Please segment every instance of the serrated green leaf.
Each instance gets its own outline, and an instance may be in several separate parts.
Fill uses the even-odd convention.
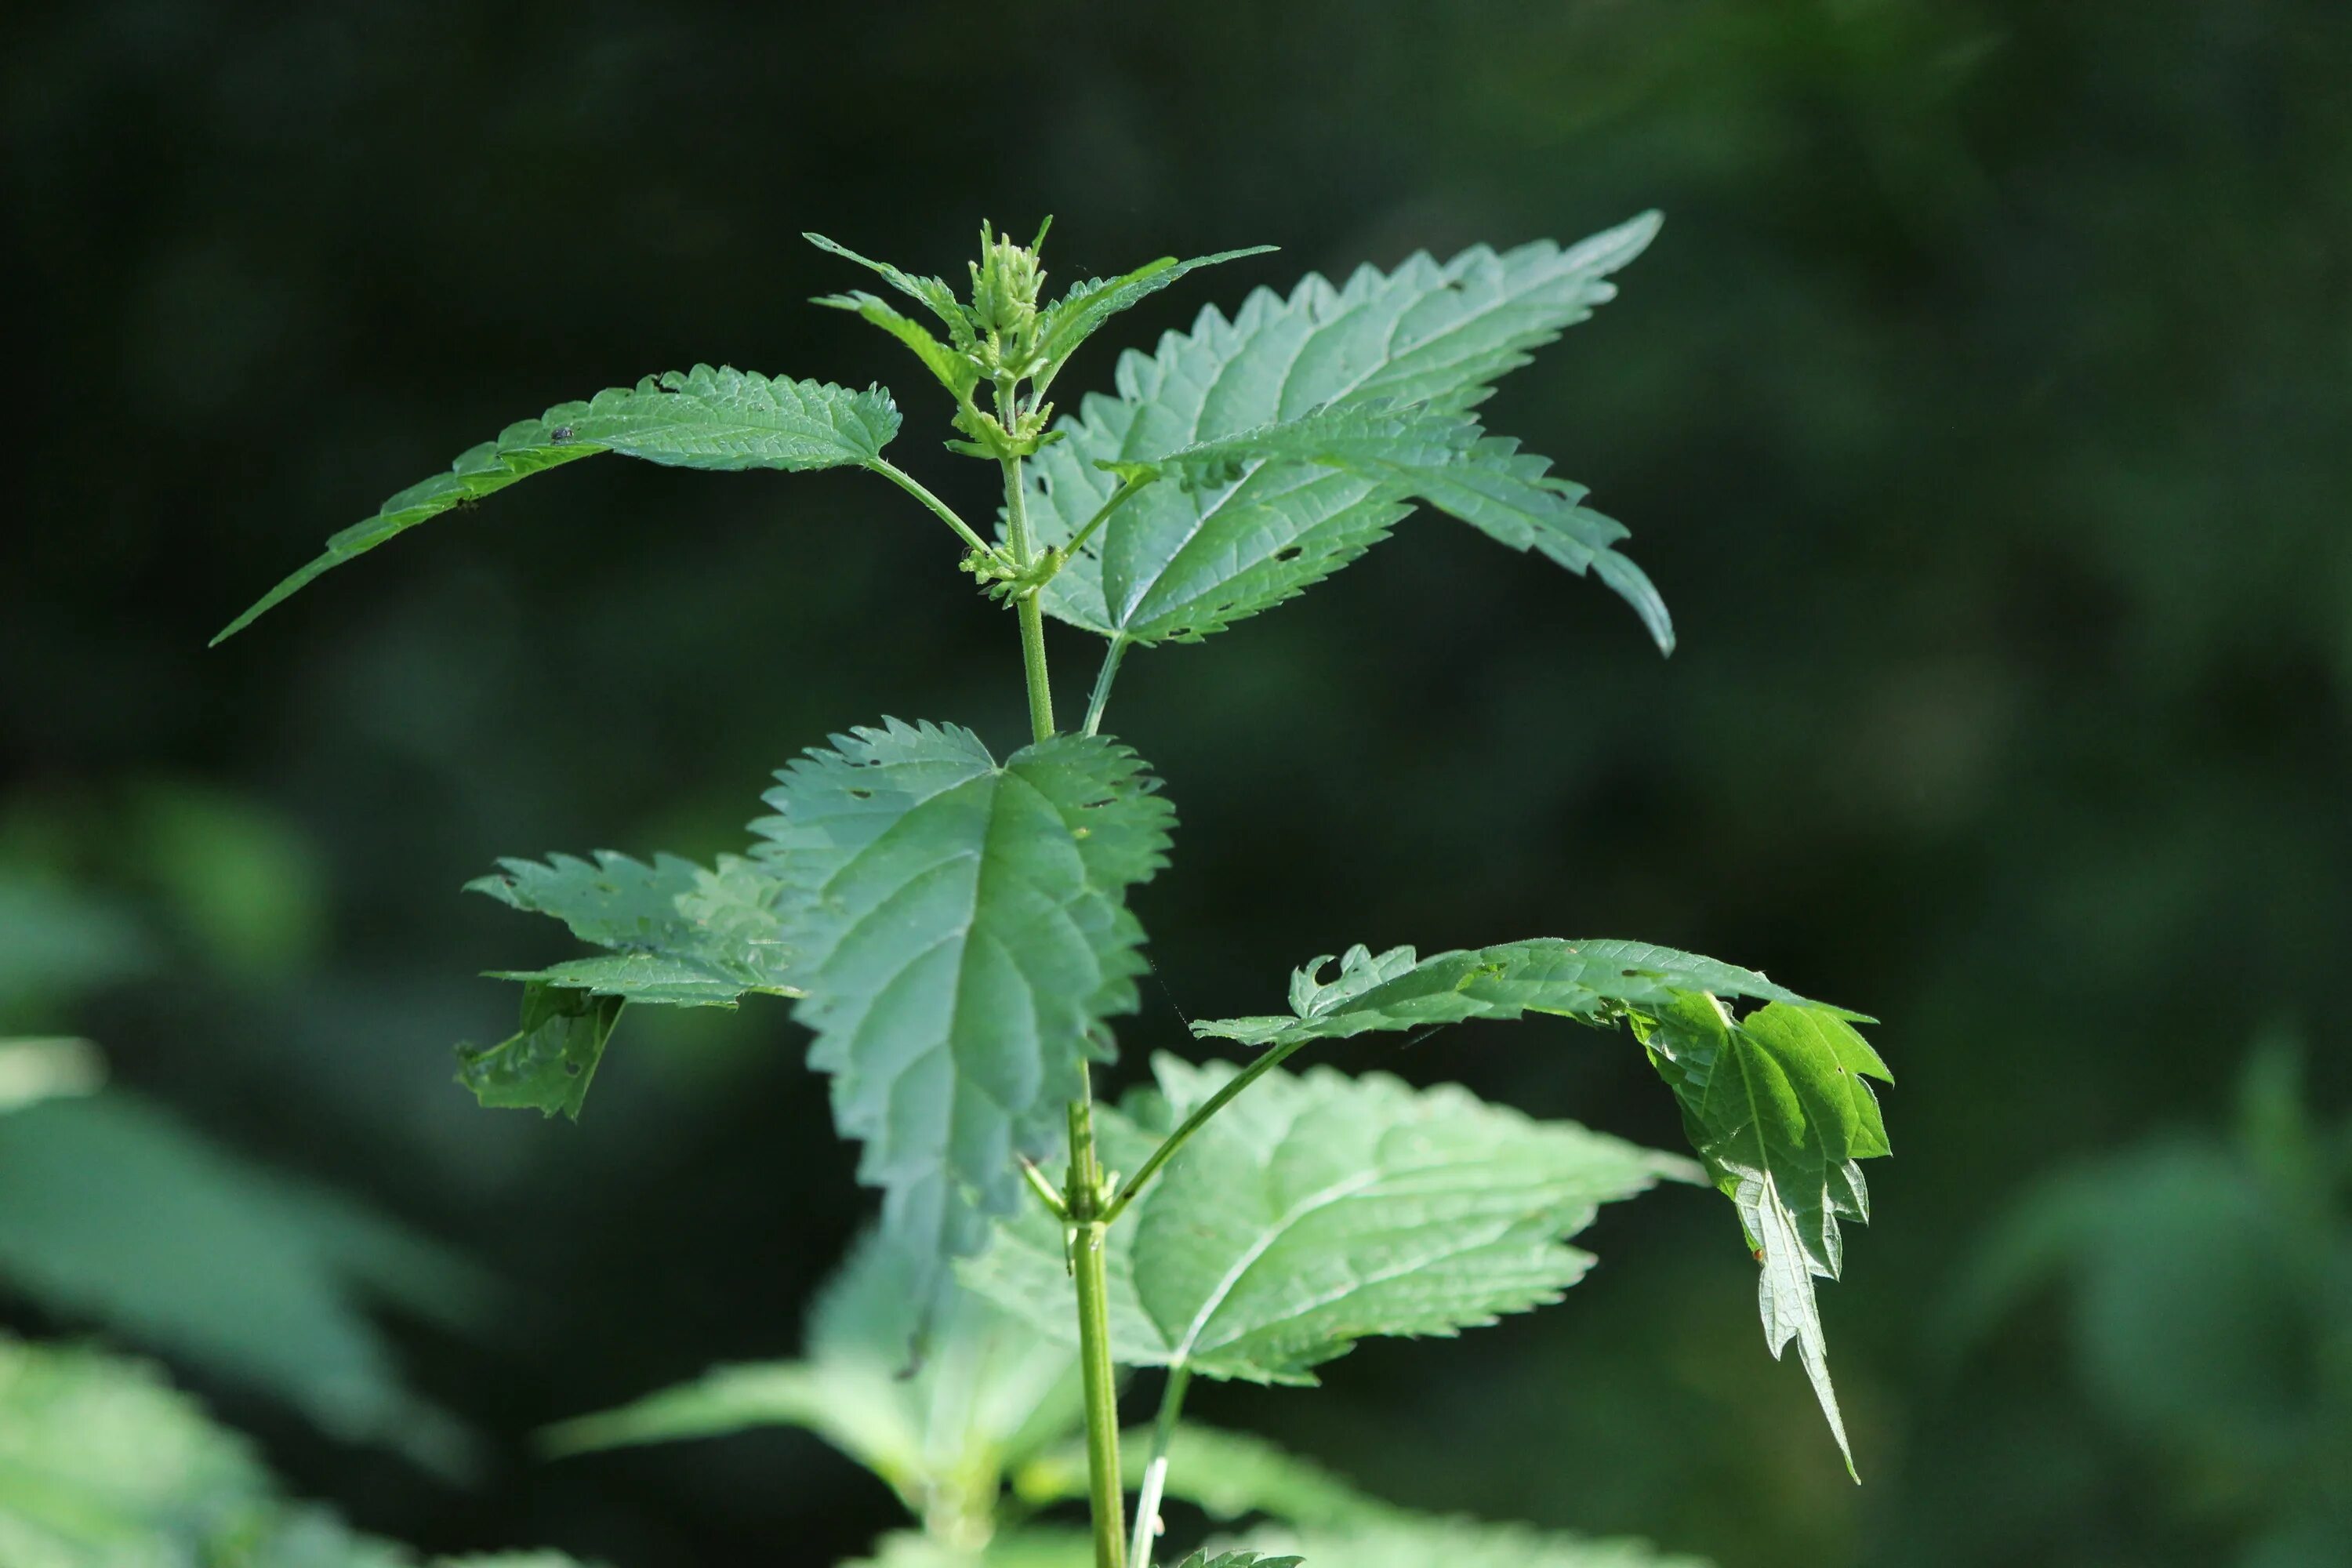
[[[0,1120],[0,1279],[69,1324],[98,1324],[146,1346],[184,1357],[226,1381],[282,1400],[333,1436],[395,1447],[448,1472],[462,1471],[470,1452],[463,1428],[404,1387],[393,1348],[369,1318],[370,1302],[390,1303],[455,1327],[482,1315],[488,1289],[457,1258],[384,1216],[285,1172],[256,1167],[206,1141],[159,1107],[117,1089],[85,1099],[56,1099]]]
[[[1852,1454],[1832,1382],[1812,1279],[1838,1278],[1843,1262],[1840,1218],[1868,1221],[1867,1190],[1856,1160],[1889,1152],[1884,1125],[1864,1077],[1890,1078],[1875,1053],[1844,1020],[1827,1010],[1777,1001],[1736,1020],[1715,996],[1699,992],[1635,1022],[1655,1066],[1681,1103],[1687,1134],[1721,1189],[1733,1199],[1760,1266],[1759,1300],[1768,1346],[1777,1359],[1792,1340],[1851,1473]]]
[[[1038,325],[1038,363],[1031,374],[1036,396],[1042,398],[1055,376],[1087,339],[1112,318],[1197,269],[1276,250],[1273,246],[1257,246],[1180,261],[1172,256],[1160,258],[1119,278],[1087,279],[1074,285],[1061,300],[1041,311]]]
[[[783,884],[778,908],[804,994],[794,1015],[816,1033],[810,1063],[832,1077],[835,1121],[845,1136],[864,1142],[860,1179],[885,1189],[884,1226],[895,1235],[920,1237],[945,1281],[944,1259],[974,1251],[986,1240],[985,1216],[1010,1209],[1019,1190],[1016,1154],[1049,1160],[1063,1142],[1065,1105],[1079,1093],[1087,1059],[1109,1054],[1106,1018],[1136,1009],[1142,930],[1125,904],[1126,890],[1162,866],[1174,816],[1135,754],[1101,738],[1062,736],[1024,748],[1000,765],[969,731],[891,722],[857,731],[790,765],[766,800],[778,815],[752,825],[764,841],[755,851]]]
[[[448,472],[425,480],[386,500],[376,515],[332,536],[321,555],[289,576],[214,637],[215,647],[325,573],[426,521],[499,490],[532,474],[606,450],[667,466],[723,470],[766,468],[800,471],[868,462],[898,432],[900,416],[888,394],[877,386],[863,392],[698,364],[691,371],[645,377],[632,388],[607,388],[588,401],[561,404],[459,456]]]
[[[1591,1023],[1605,1022],[1628,1009],[1667,1005],[1687,992],[1820,1006],[1755,973],[1707,958],[1645,943],[1612,939],[1536,939],[1419,957],[1411,946],[1376,953],[1358,945],[1342,957],[1339,975],[1328,984],[1318,978],[1332,958],[1322,955],[1294,973],[1289,990],[1293,1016],[1261,1016],[1195,1022],[1194,1034],[1270,1047],[1307,1038],[1341,1038],[1373,1030],[1412,1029],[1475,1018],[1516,1019],[1528,1012],[1559,1015]]]
[[[887,263],[873,260],[818,234],[804,231],[803,237],[821,249],[870,269],[900,292],[924,305],[948,328],[953,344],[960,349],[971,346],[974,339],[971,317],[949,283],[936,277],[918,277]]]
[[[1303,1560],[1296,1555],[1263,1555],[1252,1550],[1221,1552],[1213,1557],[1197,1551],[1185,1559],[1180,1568],[1297,1568]]]
[[[1682,1105],[1686,1132],[1717,1185],[1733,1199],[1761,1268],[1759,1302],[1769,1345],[1777,1359],[1792,1338],[1851,1471],[1853,1460],[1831,1383],[1811,1279],[1837,1277],[1843,1262],[1840,1218],[1868,1219],[1867,1188],[1856,1161],[1889,1152],[1882,1115],[1865,1079],[1892,1079],[1883,1061],[1852,1026],[1868,1018],[1803,998],[1757,973],[1710,959],[1635,942],[1534,940],[1416,958],[1412,949],[1349,950],[1335,980],[1320,981],[1328,955],[1293,973],[1292,1015],[1195,1023],[1193,1032],[1275,1048],[1306,1040],[1547,1012],[1596,1026],[1628,1020]],[[1735,1021],[1722,997],[1766,1004]]]
[[[1043,544],[1062,545],[1108,500],[1118,482],[1097,464],[1143,461],[1324,409],[1381,402],[1458,414],[1485,399],[1493,382],[1614,293],[1607,276],[1636,256],[1657,228],[1651,215],[1565,249],[1545,241],[1500,254],[1477,247],[1442,267],[1423,254],[1389,274],[1364,268],[1342,289],[1312,274],[1286,300],[1262,289],[1231,320],[1205,310],[1191,333],[1168,335],[1154,355],[1127,354],[1117,370],[1118,397],[1088,397],[1079,418],[1058,425],[1065,437],[1034,462],[1027,513]],[[1388,479],[1300,464],[1258,462],[1234,484],[1209,491],[1155,485],[1134,497],[1045,588],[1042,600],[1056,617],[1126,642],[1193,641],[1291,596],[1359,556],[1408,510]]]
[[[908,1346],[922,1318],[921,1285],[931,1261],[877,1232],[864,1239],[819,1297],[810,1316],[804,1360],[715,1368],[700,1380],[549,1429],[544,1441],[557,1454],[720,1435],[759,1426],[788,1425],[814,1431],[890,1484],[914,1515],[946,1533],[966,1535],[992,1521],[1003,1473],[1068,1436],[1083,1419],[1075,1354],[981,1298],[958,1290],[938,1312],[923,1359],[910,1363]]]
[[[1299,1077],[1271,1071],[1206,1124],[1111,1228],[1109,1260],[1111,1335],[1118,1361],[1265,1383],[1313,1384],[1312,1369],[1368,1335],[1447,1335],[1557,1300],[1593,1259],[1562,1242],[1591,1221],[1600,1205],[1643,1192],[1662,1178],[1696,1179],[1688,1163],[1564,1122],[1538,1122],[1450,1085],[1419,1092],[1383,1074],[1352,1079],[1323,1068]],[[966,1281],[1057,1335],[1071,1332],[1060,1230],[1048,1216],[1022,1215],[963,1272]],[[1193,1067],[1164,1055],[1154,1061],[1160,1092],[1131,1097],[1123,1115],[1097,1110],[1097,1133],[1107,1165],[1132,1171],[1163,1134],[1236,1072],[1231,1063]]]
[[[1163,1495],[1198,1506],[1213,1520],[1228,1522],[1261,1513],[1297,1527],[1336,1528],[1398,1516],[1401,1510],[1363,1492],[1326,1468],[1253,1435],[1186,1423],[1179,1426],[1171,1444]],[[1014,1473],[1015,1495],[1034,1505],[1084,1499],[1088,1493],[1087,1458],[1082,1444],[1073,1444],[1039,1458]],[[1150,1458],[1150,1430],[1139,1427],[1123,1436],[1121,1449],[1125,1484],[1139,1489]]]
[[[971,396],[982,380],[982,368],[972,354],[940,342],[926,329],[868,291],[854,290],[842,294],[816,297],[813,303],[854,313],[894,337],[913,352],[960,405]]]
[[[618,996],[604,996],[534,980],[526,984],[517,1033],[488,1047],[458,1046],[460,1067],[456,1079],[487,1108],[532,1109],[576,1121],[624,1003]]]
[[[613,851],[597,851],[593,862],[561,854],[545,863],[503,858],[500,872],[468,882],[467,890],[483,893],[517,909],[557,918],[583,942],[614,950],[614,956],[569,961],[537,972],[494,972],[495,977],[545,984],[630,1001],[668,1005],[732,1006],[746,992],[789,996],[788,957],[772,904],[777,883],[764,868],[738,858],[723,857],[716,872],[675,856],[656,855],[651,867]]]
[[[1521,552],[1535,550],[1580,576],[1591,571],[1633,606],[1664,653],[1675,646],[1671,617],[1644,573],[1612,547],[1628,534],[1623,526],[1581,505],[1584,489],[1549,476],[1549,460],[1521,452],[1514,440],[1488,437],[1468,415],[1379,403],[1345,404],[1187,447],[1155,460],[1106,460],[1100,465],[1124,480],[1171,478],[1192,491],[1238,484],[1259,464],[1307,464],[1379,480],[1394,500],[1423,500]]]
[[[1299,1552],[1309,1568],[1710,1568],[1705,1559],[1662,1552],[1645,1542],[1622,1539],[1595,1539],[1516,1524],[1490,1523],[1468,1519],[1409,1516],[1353,1529],[1292,1531],[1271,1529],[1252,1532],[1247,1542],[1258,1550]]]

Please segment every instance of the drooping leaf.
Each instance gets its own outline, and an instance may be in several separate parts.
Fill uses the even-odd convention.
[[[1604,1022],[1627,1009],[1665,1006],[1690,992],[1819,1006],[1755,973],[1704,957],[1640,942],[1612,939],[1534,939],[1418,958],[1414,949],[1403,946],[1376,954],[1360,945],[1343,955],[1338,977],[1327,984],[1318,978],[1332,958],[1320,956],[1293,973],[1289,998],[1294,1015],[1194,1022],[1193,1033],[1255,1045],[1281,1045],[1303,1038],[1342,1038],[1375,1029],[1402,1030],[1476,1018],[1517,1019],[1528,1011],[1562,1016],[1588,1022]]]
[[[487,1108],[535,1109],[549,1116],[560,1113],[575,1121],[624,1004],[622,998],[534,981],[525,984],[518,1032],[502,1041],[484,1047],[460,1044],[457,1080]]]
[[[613,851],[597,851],[593,862],[557,854],[546,863],[504,858],[500,871],[466,885],[514,908],[558,918],[582,941],[612,950],[614,956],[570,961],[533,972],[498,972],[496,977],[545,984],[639,1003],[732,1006],[743,994],[797,994],[787,982],[788,959],[772,903],[776,882],[763,868],[737,858],[722,857],[716,872],[664,853],[650,866]]]
[[[923,1359],[910,1364],[908,1343],[919,1326],[929,1259],[877,1233],[864,1239],[818,1299],[810,1318],[804,1360],[716,1368],[700,1380],[551,1428],[544,1440],[557,1453],[715,1436],[760,1426],[788,1425],[814,1431],[890,1484],[912,1513],[945,1533],[966,1535],[992,1520],[1003,1474],[1066,1438],[1083,1420],[1075,1353],[974,1295],[957,1290],[937,1315]]]
[[[1890,1152],[1880,1112],[1865,1078],[1892,1079],[1875,1053],[1843,1018],[1826,1009],[1777,1001],[1737,1020],[1713,994],[1695,993],[1633,1021],[1659,1072],[1678,1097],[1688,1135],[1719,1188],[1734,1200],[1760,1267],[1759,1299],[1768,1345],[1776,1359],[1792,1340],[1851,1473],[1853,1461],[1830,1374],[1812,1279],[1838,1278],[1843,1262],[1840,1219],[1868,1220],[1868,1193],[1856,1161]]]
[[[1108,500],[1118,480],[1096,465],[1149,461],[1192,446],[1326,410],[1377,403],[1460,414],[1483,400],[1496,379],[1614,293],[1606,278],[1638,254],[1657,228],[1650,215],[1567,248],[1545,241],[1500,254],[1477,247],[1443,266],[1419,255],[1391,274],[1362,268],[1341,289],[1311,275],[1286,300],[1260,290],[1232,321],[1205,310],[1191,333],[1168,335],[1154,355],[1127,354],[1117,370],[1118,397],[1094,396],[1034,462],[1027,510],[1041,543],[1062,545]],[[1291,596],[1361,554],[1409,510],[1388,478],[1297,463],[1255,461],[1233,483],[1209,490],[1155,484],[1133,498],[1045,588],[1043,602],[1057,617],[1121,641],[1195,640]]]
[[[1309,1568],[1710,1568],[1705,1559],[1662,1552],[1645,1542],[1622,1539],[1595,1539],[1516,1524],[1490,1523],[1468,1519],[1409,1516],[1350,1529],[1290,1531],[1274,1528],[1252,1532],[1247,1542],[1257,1550],[1298,1552]]]
[[[1600,1204],[1632,1196],[1663,1178],[1696,1179],[1689,1163],[1563,1122],[1541,1123],[1449,1085],[1419,1092],[1383,1074],[1351,1079],[1321,1068],[1300,1077],[1270,1071],[1206,1125],[1113,1225],[1109,1262],[1112,1345],[1118,1361],[1265,1383],[1313,1384],[1312,1369],[1368,1335],[1445,1335],[1556,1300],[1593,1261],[1562,1241],[1591,1222]],[[1071,1333],[1060,1229],[1048,1216],[1022,1215],[963,1273],[968,1282],[1056,1334]],[[1097,1110],[1097,1134],[1107,1165],[1131,1171],[1164,1133],[1234,1074],[1231,1063],[1194,1067],[1165,1055],[1154,1060],[1160,1092],[1130,1097],[1124,1115]]]
[[[1197,269],[1276,250],[1273,246],[1257,246],[1183,260],[1165,256],[1118,278],[1086,279],[1074,285],[1061,300],[1042,310],[1038,326],[1038,363],[1032,374],[1035,395],[1042,397],[1056,375],[1084,342],[1112,318]]]
[[[862,392],[698,364],[691,371],[645,377],[632,388],[607,388],[588,401],[561,404],[461,454],[450,468],[385,500],[377,515],[331,536],[322,555],[293,573],[215,637],[221,643],[325,573],[426,521],[499,490],[533,474],[607,450],[667,466],[721,470],[763,468],[799,471],[868,462],[898,432],[900,416],[888,394],[877,386]]]
[[[1580,576],[1591,571],[1634,607],[1663,652],[1672,653],[1674,638],[1670,615],[1641,568],[1612,548],[1629,532],[1621,524],[1581,505],[1584,489],[1550,476],[1549,459],[1520,452],[1515,440],[1488,437],[1469,415],[1376,403],[1342,405],[1181,449],[1160,459],[1106,461],[1103,466],[1123,480],[1173,478],[1191,491],[1240,484],[1256,464],[1305,464],[1374,479],[1392,500],[1424,501],[1523,552],[1533,549]]]
[[[285,1402],[335,1436],[393,1447],[446,1470],[461,1470],[471,1454],[465,1431],[404,1386],[391,1346],[369,1318],[370,1303],[391,1303],[456,1327],[480,1317],[488,1291],[475,1273],[435,1244],[369,1209],[283,1173],[252,1166],[128,1091],[109,1090],[89,1098],[53,1100],[0,1119],[0,1284],[73,1324],[95,1324]]]
[[[835,751],[813,751],[783,771],[766,800],[779,815],[752,825],[764,842],[754,851],[782,881],[779,908],[804,994],[794,1015],[817,1034],[810,1063],[832,1076],[835,1121],[844,1135],[865,1142],[860,1178],[885,1190],[884,1226],[940,1260],[970,1253],[986,1239],[985,1216],[1010,1209],[1019,1188],[1016,1154],[1050,1159],[1064,1137],[1064,1106],[1078,1093],[1087,1059],[1108,1054],[1104,1019],[1136,1008],[1142,930],[1125,904],[1126,890],[1162,866],[1174,816],[1135,754],[1101,738],[1062,736],[1024,748],[1000,765],[970,731],[895,722],[835,738]]]
[[[1300,1528],[1340,1528],[1400,1516],[1401,1510],[1363,1492],[1332,1471],[1254,1435],[1186,1423],[1179,1426],[1170,1446],[1164,1495],[1196,1505],[1214,1520],[1229,1523],[1259,1513]],[[1085,1499],[1089,1486],[1084,1445],[1076,1443],[1042,1456],[1014,1473],[1014,1490],[1025,1501],[1037,1504]],[[1141,1487],[1149,1460],[1150,1432],[1139,1427],[1123,1436],[1121,1453],[1126,1482],[1131,1490]]]
[[[1328,955],[1294,973],[1289,994],[1293,1015],[1195,1023],[1194,1033],[1276,1048],[1306,1040],[1546,1012],[1595,1026],[1628,1021],[1682,1105],[1686,1132],[1715,1184],[1734,1201],[1760,1268],[1759,1307],[1769,1346],[1777,1358],[1792,1338],[1850,1469],[1853,1463],[1828,1370],[1812,1278],[1837,1278],[1843,1259],[1840,1219],[1868,1219],[1867,1189],[1856,1161],[1889,1152],[1882,1116],[1866,1078],[1892,1081],[1885,1064],[1852,1026],[1871,1019],[1805,999],[1754,973],[1710,959],[1635,942],[1538,939],[1417,958],[1412,949],[1349,950],[1335,980],[1320,981]],[[1722,998],[1765,1003],[1745,1018],[1734,1019]]]

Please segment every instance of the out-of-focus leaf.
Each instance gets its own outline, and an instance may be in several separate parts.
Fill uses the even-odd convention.
[[[879,1476],[898,1492],[910,1511],[949,1539],[966,1539],[993,1518],[1002,1476],[1076,1431],[1083,1416],[1075,1356],[1068,1348],[971,1293],[958,1291],[938,1314],[922,1360],[910,1363],[908,1347],[923,1315],[920,1285],[929,1264],[878,1232],[863,1240],[812,1310],[803,1360],[716,1368],[699,1381],[660,1392],[619,1409],[578,1418],[550,1429],[545,1441],[559,1453],[719,1435],[758,1426],[787,1424],[814,1431]]]
[[[394,1447],[440,1468],[462,1467],[471,1446],[452,1419],[404,1390],[387,1345],[362,1307],[373,1299],[457,1324],[478,1312],[487,1289],[470,1270],[430,1243],[371,1212],[282,1173],[259,1171],[203,1140],[157,1108],[120,1090],[84,1100],[54,1100],[0,1119],[0,1283],[66,1317],[89,1320],[286,1400],[332,1435]]]
[[[1179,1426],[1170,1446],[1164,1495],[1198,1506],[1213,1519],[1229,1522],[1259,1513],[1301,1528],[1341,1528],[1390,1518],[1402,1511],[1365,1493],[1327,1468],[1254,1435],[1185,1423]],[[1038,1504],[1081,1500],[1087,1495],[1087,1457],[1082,1445],[1073,1444],[1039,1457],[1013,1475],[1014,1490],[1025,1501]],[[1129,1489],[1140,1489],[1150,1457],[1150,1430],[1138,1427],[1124,1436],[1120,1453]]]
[[[1593,1539],[1514,1524],[1496,1524],[1463,1519],[1402,1518],[1355,1529],[1290,1531],[1273,1528],[1250,1535],[1248,1543],[1259,1550],[1298,1552],[1308,1568],[1710,1568],[1704,1559],[1662,1552],[1643,1541]]]
[[[47,1100],[94,1093],[106,1081],[105,1059],[89,1041],[72,1037],[34,1037],[26,1038],[0,1038],[0,1115]]]

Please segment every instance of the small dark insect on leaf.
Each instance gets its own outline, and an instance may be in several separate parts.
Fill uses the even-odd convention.
[[[556,427],[551,433],[551,441],[555,444],[562,444],[571,441],[573,436],[573,428],[568,425]]]

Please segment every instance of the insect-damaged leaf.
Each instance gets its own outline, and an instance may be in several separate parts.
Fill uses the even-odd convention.
[[[1384,1074],[1351,1079],[1320,1068],[1303,1077],[1271,1071],[1205,1124],[1111,1227],[1109,1266],[1112,1349],[1118,1361],[1265,1383],[1312,1384],[1312,1369],[1368,1335],[1446,1335],[1556,1300],[1593,1261],[1562,1241],[1590,1224],[1600,1204],[1634,1195],[1664,1178],[1696,1179],[1691,1163],[1563,1122],[1540,1122],[1450,1086],[1418,1091]],[[964,1273],[967,1281],[1056,1334],[1072,1333],[1060,1226],[1045,1215],[1023,1213]],[[1165,1055],[1154,1060],[1160,1090],[1130,1096],[1122,1113],[1096,1112],[1104,1163],[1132,1171],[1169,1131],[1234,1075],[1230,1063],[1194,1067]]]
[[[561,1113],[575,1121],[624,1003],[619,997],[593,995],[584,991],[536,982],[525,985],[518,1031],[499,1044],[484,1047],[460,1045],[457,1079],[487,1108],[535,1109],[549,1116]]]
[[[215,645],[235,635],[327,571],[388,542],[408,529],[549,468],[607,450],[667,466],[713,469],[772,468],[796,472],[874,460],[899,428],[899,415],[887,392],[877,387],[857,393],[839,386],[698,365],[688,371],[646,377],[631,388],[609,388],[587,401],[562,404],[462,454],[448,470],[390,497],[376,515],[331,537],[322,554],[289,576],[215,637]]]
[[[845,1136],[864,1142],[860,1178],[885,1190],[884,1226],[929,1264],[919,1288],[939,1289],[947,1258],[976,1250],[987,1237],[985,1215],[1010,1208],[1019,1188],[1016,1154],[1049,1159],[1063,1144],[1065,1105],[1080,1092],[1085,1062],[1110,1052],[1104,1019],[1136,1008],[1142,930],[1124,903],[1127,890],[1162,866],[1174,815],[1135,754],[1102,738],[1063,736],[1021,749],[1001,765],[969,731],[891,722],[843,736],[788,766],[766,799],[778,815],[753,825],[764,841],[754,852],[783,884],[777,905],[803,995],[794,1015],[816,1033],[810,1063],[832,1076],[835,1121]]]

